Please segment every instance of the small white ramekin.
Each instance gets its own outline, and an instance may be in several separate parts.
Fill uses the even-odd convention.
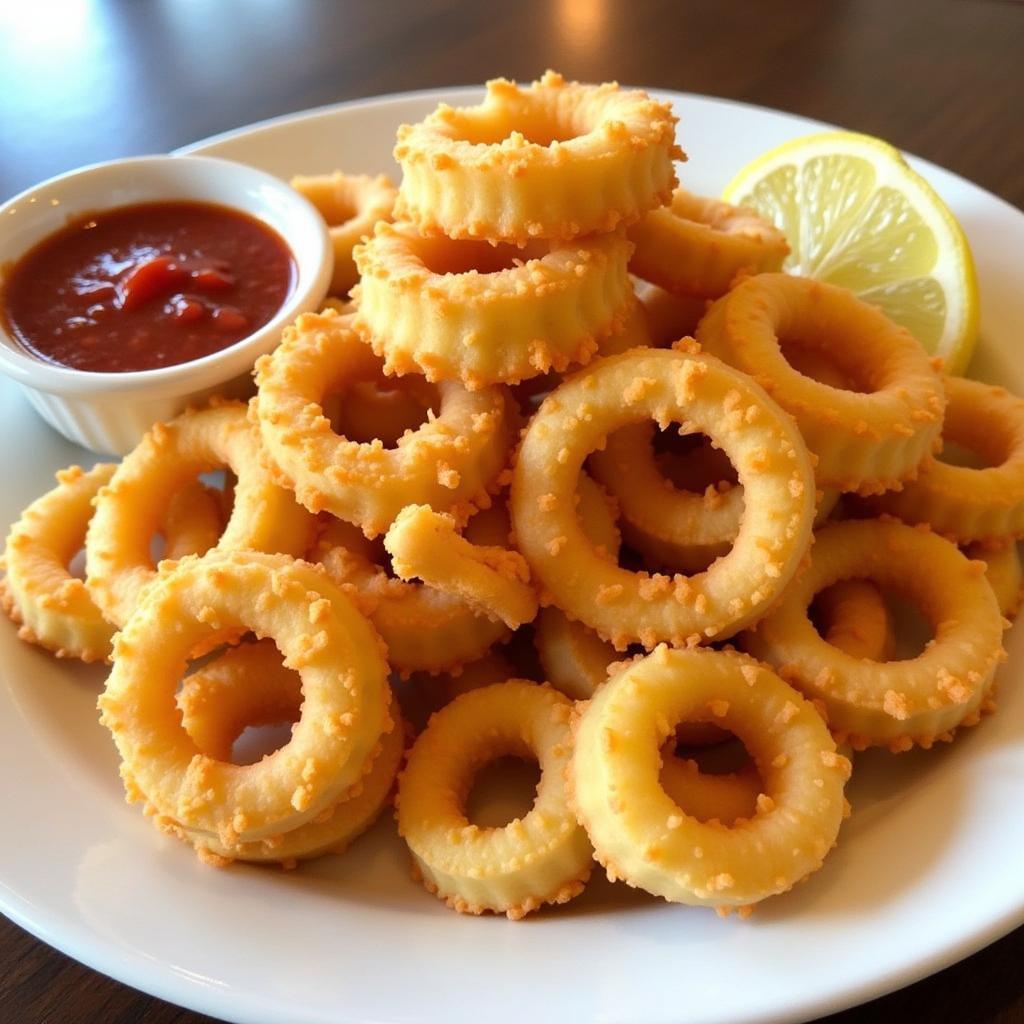
[[[300,313],[319,307],[327,292],[333,268],[333,255],[325,223],[314,207],[282,180],[252,167],[217,158],[193,156],[153,156],[124,159],[86,167],[54,178],[24,192],[0,206],[0,268],[11,265],[33,245],[81,215],[128,204],[169,200],[205,201],[231,207],[255,217],[273,228],[291,249],[297,270],[294,288],[276,315],[257,331],[227,348],[190,362],[157,369],[119,373],[93,373],[50,364],[29,354],[6,331],[0,318],[0,371],[16,381],[42,417],[69,440],[102,454],[125,454],[151,425],[215,394],[242,395],[251,385],[250,373],[256,357],[276,347],[283,328]]]

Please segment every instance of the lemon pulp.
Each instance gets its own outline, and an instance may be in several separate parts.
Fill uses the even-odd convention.
[[[724,191],[727,201],[753,207],[785,233],[791,249],[785,270],[849,288],[911,331],[928,351],[943,357],[949,372],[963,372],[973,350],[977,331],[977,288],[969,245],[956,219],[928,183],[909,167],[897,150],[877,138],[835,131],[794,140],[764,154],[742,170]]]

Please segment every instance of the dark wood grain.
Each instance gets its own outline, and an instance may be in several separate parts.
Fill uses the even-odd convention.
[[[307,107],[395,90],[478,82],[498,74],[527,79],[549,66],[581,79],[607,79],[707,93],[789,110],[878,135],[969,177],[1017,206],[1024,206],[1024,4],[978,0],[736,0],[540,0],[501,5],[457,0],[357,3],[195,1],[187,3],[40,3],[0,0],[0,199],[52,174],[86,163],[134,153],[162,151],[237,125]],[[199,1024],[207,1019],[132,991],[72,962],[0,918],[0,1023],[9,1024]],[[892,996],[833,1018],[839,1024],[887,1020],[1000,1024],[1024,1021],[1024,929],[951,969]]]

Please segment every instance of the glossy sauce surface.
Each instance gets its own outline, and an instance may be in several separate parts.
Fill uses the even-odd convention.
[[[12,266],[0,291],[0,310],[7,330],[27,351],[48,362],[91,372],[125,372],[182,364],[231,346],[268,322],[286,300],[296,281],[295,263],[290,249],[272,229],[247,214],[222,206],[200,202],[174,201],[123,206],[81,217],[34,246]]]

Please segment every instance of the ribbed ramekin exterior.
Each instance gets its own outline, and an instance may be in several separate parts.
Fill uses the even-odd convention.
[[[150,395],[140,398],[122,394],[98,396],[66,396],[47,393],[24,385],[20,385],[29,402],[46,422],[69,440],[101,455],[124,455],[132,449],[154,422],[171,419],[190,405],[199,405],[214,394],[243,398],[251,393],[253,385],[250,374],[243,374],[233,380],[200,390],[156,397]]]

